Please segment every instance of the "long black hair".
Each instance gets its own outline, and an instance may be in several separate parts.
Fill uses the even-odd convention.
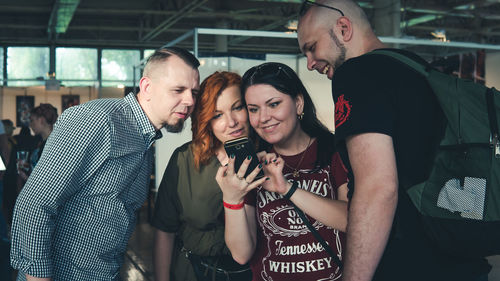
[[[280,92],[289,96],[295,100],[300,94],[304,99],[303,118],[299,120],[302,130],[311,137],[317,138],[318,147],[316,161],[316,166],[323,167],[330,164],[332,156],[335,151],[334,135],[321,123],[317,117],[315,107],[309,94],[297,74],[288,66],[284,64],[275,62],[269,62],[251,68],[245,72],[242,78],[241,91],[243,95],[250,86],[258,84],[265,84],[271,86]],[[259,151],[264,150],[269,151],[272,146],[259,136],[257,141]]]

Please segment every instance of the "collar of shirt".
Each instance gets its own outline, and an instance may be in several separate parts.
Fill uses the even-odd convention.
[[[136,119],[139,127],[145,139],[150,146],[156,140],[162,137],[162,134],[160,130],[157,131],[151,123],[143,110],[139,104],[134,93],[129,93],[124,99],[126,103],[130,105],[132,112]]]

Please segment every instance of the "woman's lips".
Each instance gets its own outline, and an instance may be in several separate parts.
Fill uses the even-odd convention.
[[[244,131],[243,129],[238,129],[238,130],[231,132],[230,135],[234,137],[237,137],[242,135]]]

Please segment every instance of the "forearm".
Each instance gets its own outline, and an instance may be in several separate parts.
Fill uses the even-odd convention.
[[[344,232],[346,231],[347,221],[347,202],[345,201],[331,199],[319,196],[303,189],[297,189],[290,199],[298,208],[316,220],[326,225]]]
[[[238,210],[234,210],[225,208],[225,241],[227,246],[231,252],[233,259],[240,264],[244,264],[248,262],[253,255],[256,245],[256,229],[255,208],[246,204],[245,207]]]
[[[356,194],[351,201],[347,231],[347,237],[346,254],[344,272],[344,281],[356,280],[357,281],[371,280],[385,248],[390,232],[397,203],[397,193],[384,192],[383,188],[379,188],[378,192],[368,193]]]
[[[52,281],[52,278],[40,278],[32,276],[28,274],[26,274],[26,280],[29,281]]]
[[[155,230],[155,240],[153,252],[153,257],[155,280],[158,281],[166,281],[170,280],[170,276],[171,260],[173,251],[173,247],[175,235],[174,233],[170,233],[164,232],[160,230]]]
[[[354,192],[350,204],[347,233],[346,255],[343,276],[345,281],[367,281],[371,280],[386,246],[392,225],[398,199],[398,182],[396,162],[392,138],[387,135],[376,133],[366,133],[350,137],[345,141],[354,177]]]

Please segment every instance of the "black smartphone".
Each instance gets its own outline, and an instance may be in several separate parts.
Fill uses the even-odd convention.
[[[245,174],[245,177],[249,175],[259,164],[259,160],[258,159],[255,151],[255,147],[253,143],[247,136],[227,141],[224,143],[224,147],[229,158],[233,153],[235,156],[235,172],[237,172],[243,162],[248,156],[252,157],[249,165]],[[258,179],[264,176],[262,169],[255,179]]]

